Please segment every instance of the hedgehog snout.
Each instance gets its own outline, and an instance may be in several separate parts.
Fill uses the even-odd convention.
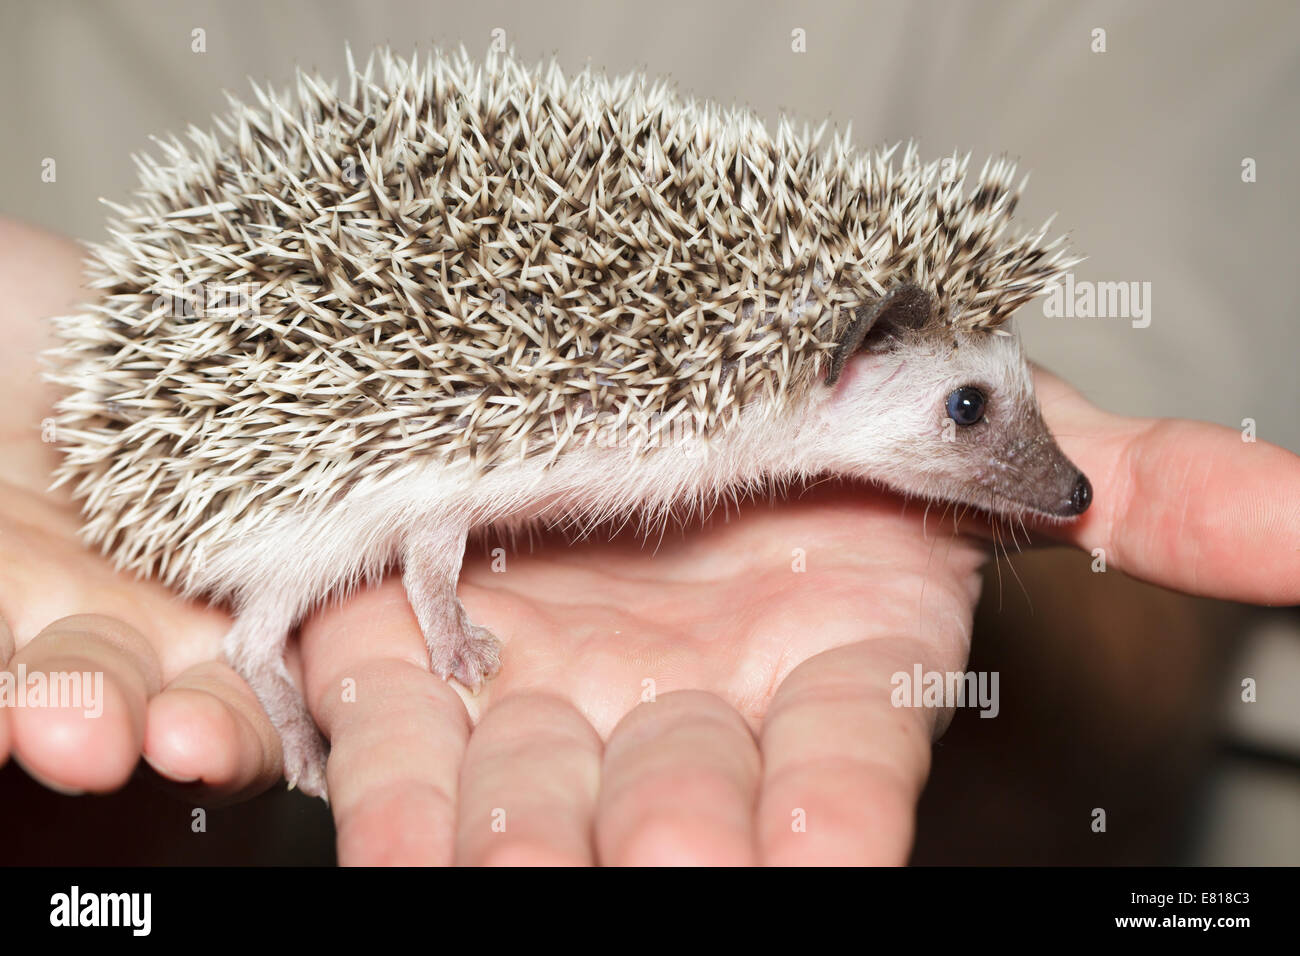
[[[1063,490],[1055,506],[1051,511],[1053,515],[1063,518],[1074,518],[1086,512],[1092,502],[1092,486],[1086,475],[1071,465],[1065,481],[1061,486]]]
[[[1022,437],[1002,447],[992,458],[993,473],[987,482],[999,496],[1045,515],[1066,519],[1074,518],[1084,513],[1092,503],[1093,491],[1088,477],[1066,457],[1050,434],[1045,429],[1037,435]]]

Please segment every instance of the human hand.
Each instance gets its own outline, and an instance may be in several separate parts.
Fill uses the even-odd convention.
[[[486,556],[467,559],[460,591],[470,616],[507,639],[504,672],[464,712],[452,689],[426,674],[420,634],[396,581],[316,617],[303,633],[306,688],[317,719],[333,741],[329,779],[343,862],[904,863],[909,852],[916,801],[928,771],[930,743],[952,716],[947,710],[893,708],[891,678],[896,672],[963,671],[990,529],[983,519],[965,519],[958,534],[919,507],[859,486],[822,486],[787,503],[745,506],[740,519],[674,535],[655,553],[629,540],[545,546],[531,554],[507,555],[505,573],[494,573]],[[1245,443],[1231,430],[1192,422],[1127,419],[1100,411],[1054,376],[1038,373],[1043,410],[1067,453],[1094,480],[1095,505],[1080,521],[1031,529],[1034,537],[1105,549],[1109,566],[1187,593],[1262,603],[1300,602],[1300,458],[1274,446]],[[339,691],[348,676],[356,680],[356,702],[344,702]],[[641,700],[647,679],[658,692],[654,703]],[[793,571],[797,548],[806,558],[806,572]]]

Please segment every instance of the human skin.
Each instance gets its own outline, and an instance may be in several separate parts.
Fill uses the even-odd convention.
[[[911,848],[916,801],[928,773],[931,743],[952,716],[944,709],[892,707],[890,678],[897,672],[963,670],[990,530],[980,519],[950,520],[863,485],[826,483],[782,501],[746,503],[728,519],[668,532],[657,548],[627,533],[570,544],[542,536],[533,548],[505,546],[505,572],[493,571],[486,548],[470,546],[459,590],[470,617],[506,640],[502,673],[475,698],[429,674],[421,633],[396,577],[318,612],[304,623],[294,657],[310,706],[332,747],[327,774],[341,863],[583,864],[904,863]],[[6,346],[0,361],[0,660],[32,670],[103,670],[107,697],[99,719],[56,708],[0,709],[0,764],[11,755],[38,780],[64,792],[105,792],[123,785],[141,756],[194,799],[238,801],[281,779],[279,742],[254,696],[218,654],[228,614],[115,570],[77,540],[78,516],[66,492],[46,491],[57,451],[39,432],[56,394],[40,380],[35,354],[50,343],[48,318],[81,302],[78,249],[68,241],[10,222],[0,222],[0,322]],[[1125,418],[1100,411],[1049,373],[1036,375],[1044,414],[1065,452],[1093,480],[1094,505],[1079,521],[1033,532],[1086,550],[1105,548],[1108,566],[1186,593],[1257,603],[1300,603],[1300,458],[1265,442],[1246,443],[1236,431],[1188,421]]]

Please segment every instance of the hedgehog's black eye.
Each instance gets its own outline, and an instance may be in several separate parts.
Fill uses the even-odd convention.
[[[982,391],[975,387],[965,386],[956,390],[948,397],[946,407],[948,415],[959,425],[966,426],[974,425],[982,419],[985,411],[986,399]]]

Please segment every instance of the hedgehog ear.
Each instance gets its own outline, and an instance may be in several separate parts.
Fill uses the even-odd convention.
[[[930,293],[918,286],[908,283],[897,287],[888,293],[859,307],[840,335],[832,357],[826,380],[828,387],[835,384],[851,356],[866,347],[870,341],[878,341],[904,330],[920,330],[934,319],[935,299]]]

